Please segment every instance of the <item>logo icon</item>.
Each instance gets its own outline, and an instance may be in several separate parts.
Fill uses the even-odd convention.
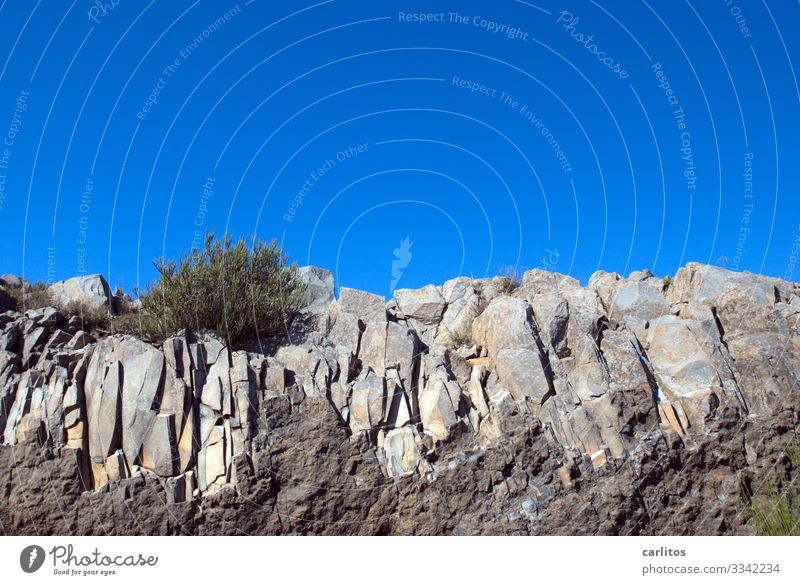
[[[399,281],[403,274],[403,270],[407,268],[413,256],[411,249],[413,242],[411,242],[409,237],[402,240],[399,247],[393,250],[394,258],[392,262],[392,270],[391,272],[392,278],[390,286],[390,293],[392,293],[396,288]]]
[[[37,545],[32,545],[24,548],[20,555],[20,566],[25,573],[33,573],[41,568],[45,560],[45,552],[43,548]]]

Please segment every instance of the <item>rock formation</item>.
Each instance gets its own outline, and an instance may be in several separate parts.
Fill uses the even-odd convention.
[[[93,336],[80,329],[80,321],[54,308],[0,313],[0,528],[7,534],[698,534],[748,533],[742,490],[767,472],[787,472],[786,446],[797,441],[800,407],[800,288],[790,282],[690,263],[671,280],[640,271],[626,278],[599,271],[584,288],[572,278],[539,270],[528,271],[516,289],[505,279],[458,279],[416,290],[397,290],[392,300],[342,287],[337,301],[331,273],[317,268],[301,269],[310,297],[283,337],[256,351],[231,350],[212,333],[182,332],[156,347],[130,336]],[[115,311],[114,300],[101,277],[61,282],[52,293]],[[24,285],[5,275],[5,288]],[[1,287],[4,309],[12,301]]]

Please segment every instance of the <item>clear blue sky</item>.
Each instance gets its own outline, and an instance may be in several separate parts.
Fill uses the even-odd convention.
[[[634,0],[623,2],[469,1],[167,1],[2,0],[0,14],[0,271],[53,280],[96,271],[127,291],[156,277],[152,259],[190,249],[197,229],[279,239],[294,261],[333,269],[338,284],[389,294],[392,287],[416,287],[462,275],[493,275],[507,268],[548,267],[584,280],[597,268],[624,273],[643,268],[668,275],[690,260],[800,280],[791,258],[800,230],[798,187],[800,126],[800,5],[795,2]]]

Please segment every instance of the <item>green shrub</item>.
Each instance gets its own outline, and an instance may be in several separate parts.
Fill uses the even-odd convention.
[[[127,325],[139,325],[149,337],[164,338],[184,328],[196,331],[212,329],[226,339],[231,347],[253,338],[258,334],[269,334],[283,331],[294,312],[302,306],[305,288],[294,265],[289,265],[288,260],[274,240],[268,244],[254,240],[251,248],[243,238],[234,245],[229,235],[216,241],[213,234],[207,234],[202,250],[195,249],[175,261],[162,258],[155,262],[160,278],[140,294],[141,316]]]
[[[15,300],[16,310],[20,312],[52,306],[53,303],[47,290],[47,284],[43,281],[38,281],[29,286],[17,287],[7,287],[7,293]]]
[[[110,326],[111,318],[106,307],[94,307],[86,305],[77,301],[73,301],[65,306],[58,307],[61,312],[69,316],[78,316],[81,320],[82,329],[88,332],[104,331],[108,331]]]
[[[800,493],[788,482],[784,482],[780,488],[773,482],[771,478],[767,478],[767,494],[760,494],[754,495],[751,489],[744,489],[744,497],[747,507],[747,512],[754,534],[762,536],[800,536]],[[786,454],[793,468],[795,475],[800,468],[800,449],[793,446],[786,449]]]

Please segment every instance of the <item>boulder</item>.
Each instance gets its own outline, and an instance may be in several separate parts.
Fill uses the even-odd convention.
[[[438,345],[451,346],[472,336],[472,324],[480,311],[480,297],[472,285],[473,280],[463,277],[448,281],[442,288],[442,295],[447,305],[441,321],[435,341]]]
[[[540,269],[539,268],[524,272],[521,285],[518,294],[524,296],[528,296],[551,292],[557,292],[568,289],[581,287],[579,281],[572,277],[558,273]]]
[[[453,391],[452,385],[447,383],[442,377],[437,376],[428,381],[419,396],[419,414],[424,430],[429,433],[437,440],[443,440],[447,438],[453,426],[459,422],[456,413],[459,405],[457,390]]]
[[[720,351],[720,346],[707,330],[694,321],[669,315],[656,319],[648,330],[647,343],[647,352],[659,389],[669,401],[679,403],[689,414],[690,423],[699,429],[704,428],[706,419],[713,414],[723,400],[733,406],[737,405],[733,401],[737,388],[725,388],[722,377],[729,379],[730,386],[735,383]]]
[[[0,277],[0,286],[11,288],[22,288],[28,286],[27,281],[20,277],[12,274],[5,274]]]
[[[108,284],[102,275],[95,274],[76,277],[54,283],[47,288],[49,295],[58,306],[65,308],[75,306],[107,311],[111,314],[116,314],[111,292]]]
[[[353,384],[350,408],[350,428],[354,434],[363,431],[367,431],[377,427],[382,423],[386,401],[384,378],[372,375],[364,380],[358,381]]]
[[[480,316],[475,319],[472,326],[472,333],[474,341],[484,348],[490,358],[495,359],[500,349],[518,349],[522,348],[537,349],[536,339],[534,335],[533,314],[530,305],[523,300],[505,296],[501,296],[494,299],[483,312]]]
[[[331,303],[335,300],[334,287],[334,280],[332,272],[315,266],[306,266],[298,268],[298,274],[306,289],[303,311],[310,311],[315,312],[322,311],[326,311]]]
[[[658,288],[645,281],[626,282],[616,290],[608,317],[617,319],[631,318],[637,322],[644,323],[670,313],[670,306]]]
[[[424,326],[435,326],[439,324],[446,306],[446,303],[440,292],[439,288],[433,285],[429,285],[419,289],[398,289],[394,291],[394,298],[400,311],[409,319]]]
[[[544,369],[539,353],[529,348],[516,348],[512,349],[506,348],[498,351],[496,358],[496,371],[500,382],[511,394],[517,400],[523,401],[530,400],[536,404],[542,404],[551,392],[551,384],[548,374]]]
[[[175,419],[174,414],[159,414],[154,418],[141,448],[141,456],[139,462],[141,466],[152,471],[161,477],[170,477],[176,474],[178,457],[177,450],[177,440],[175,434]]]
[[[387,321],[386,307],[384,298],[378,295],[345,287],[340,287],[340,297],[338,301],[338,307],[341,312],[350,313],[357,316],[364,324],[376,322],[383,322]]]
[[[407,426],[402,428],[392,429],[386,435],[383,445],[389,477],[397,478],[412,474],[416,471],[420,461],[420,455],[417,443],[418,437],[413,427]]]

